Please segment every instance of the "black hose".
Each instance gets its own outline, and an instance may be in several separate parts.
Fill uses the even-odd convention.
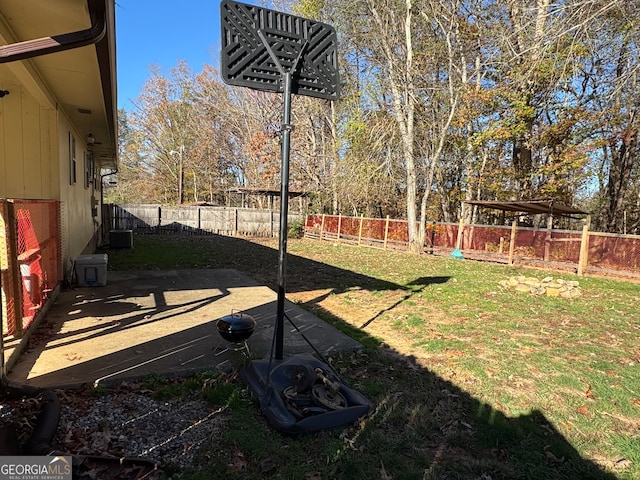
[[[34,455],[38,456],[49,455],[52,449],[51,444],[56,433],[60,415],[60,403],[58,398],[52,390],[44,389],[41,394],[42,398],[42,406],[33,430],[29,438],[24,445],[24,453],[27,455]]]
[[[36,423],[30,436],[23,446],[23,454],[37,456],[48,455],[52,449],[51,445],[57,429],[60,415],[60,403],[58,398],[52,390],[46,389],[42,389],[27,385],[16,385],[8,383],[4,378],[0,382],[0,400],[5,399],[19,400],[24,397],[40,398],[41,402],[40,411],[37,417]]]

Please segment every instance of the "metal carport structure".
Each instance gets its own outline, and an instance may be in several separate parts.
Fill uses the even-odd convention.
[[[581,239],[580,258],[578,265],[577,273],[581,275],[586,262],[588,229],[590,225],[590,213],[585,211],[552,199],[544,199],[540,200],[530,200],[508,201],[486,200],[464,201],[462,205],[462,212],[459,224],[455,252],[460,252],[464,227],[464,216],[465,205],[469,205],[498,210],[530,215],[547,214],[547,235],[546,239],[544,261],[548,262],[551,243],[554,239],[552,237],[553,218],[558,216],[572,218],[580,218],[577,216],[585,216],[585,223],[583,227],[583,234]],[[517,218],[512,222],[511,236],[509,244],[509,251],[508,264],[512,266],[514,253],[517,222]]]

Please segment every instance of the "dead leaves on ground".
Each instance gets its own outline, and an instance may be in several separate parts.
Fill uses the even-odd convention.
[[[591,400],[595,400],[596,398],[597,397],[593,394],[592,387],[591,385],[588,385],[588,387],[586,391],[585,392],[586,397]]]
[[[227,473],[239,473],[249,468],[249,464],[244,453],[238,446],[234,446],[232,453],[232,457],[229,464],[227,469]]]
[[[586,417],[591,417],[591,412],[590,412],[588,407],[584,405],[580,405],[576,410],[577,413]]]

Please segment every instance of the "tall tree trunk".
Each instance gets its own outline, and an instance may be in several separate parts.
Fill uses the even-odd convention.
[[[606,229],[610,232],[619,232],[621,229],[622,218],[624,209],[624,203],[630,183],[634,165],[638,160],[638,132],[634,131],[624,138],[618,147],[612,144],[611,149],[612,152],[606,194],[609,201],[607,210]]]
[[[408,222],[409,250],[414,253],[421,253],[424,241],[419,237],[417,202],[417,170],[414,152],[414,126],[415,106],[413,62],[412,27],[412,0],[405,0],[404,31],[404,46],[405,53],[403,69],[399,69],[396,64],[397,56],[394,51],[396,47],[389,44],[386,38],[382,39],[383,46],[389,77],[389,82],[393,95],[394,114],[400,131],[403,157],[405,165],[407,221]],[[385,31],[385,24],[374,3],[370,3],[371,12],[381,33]]]
[[[332,201],[333,215],[339,214],[338,210],[339,206],[338,202],[337,179],[337,168],[340,156],[339,153],[339,138],[337,128],[337,116],[335,102],[331,100],[330,104],[331,108],[331,124],[332,146],[331,176],[331,185]]]
[[[524,5],[518,0],[509,0],[508,4],[512,23],[515,29],[518,63],[521,68],[521,76],[518,80],[518,90],[520,98],[516,100],[521,104],[515,114],[520,133],[513,138],[512,162],[515,172],[516,190],[521,198],[531,197],[533,193],[532,177],[534,171],[531,142],[537,108],[534,102],[534,95],[540,87],[537,68],[543,57],[543,43],[545,39],[550,0],[536,0],[534,30],[531,35],[526,35],[530,30],[527,25],[528,19],[526,13],[528,1]]]

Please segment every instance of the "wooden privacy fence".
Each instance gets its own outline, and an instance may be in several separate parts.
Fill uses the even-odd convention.
[[[201,206],[190,206],[170,207],[155,205],[147,205],[111,204],[106,211],[107,216],[104,220],[111,230],[132,230],[136,233],[153,233],[207,235],[215,234],[224,235],[279,236],[279,212],[272,210],[261,210],[257,209]],[[288,225],[303,221],[303,217],[298,214],[288,214]]]
[[[512,265],[517,263],[572,270],[581,275],[588,272],[636,277],[640,277],[640,236],[590,232],[588,222],[581,231],[569,230],[543,229],[518,226],[516,222],[509,226],[471,225],[432,222],[426,225],[425,243],[423,249],[425,253],[448,255],[458,248],[465,258],[498,262]],[[304,234],[306,238],[387,249],[408,250],[408,224],[406,220],[384,219],[327,215],[308,215],[305,221]]]

